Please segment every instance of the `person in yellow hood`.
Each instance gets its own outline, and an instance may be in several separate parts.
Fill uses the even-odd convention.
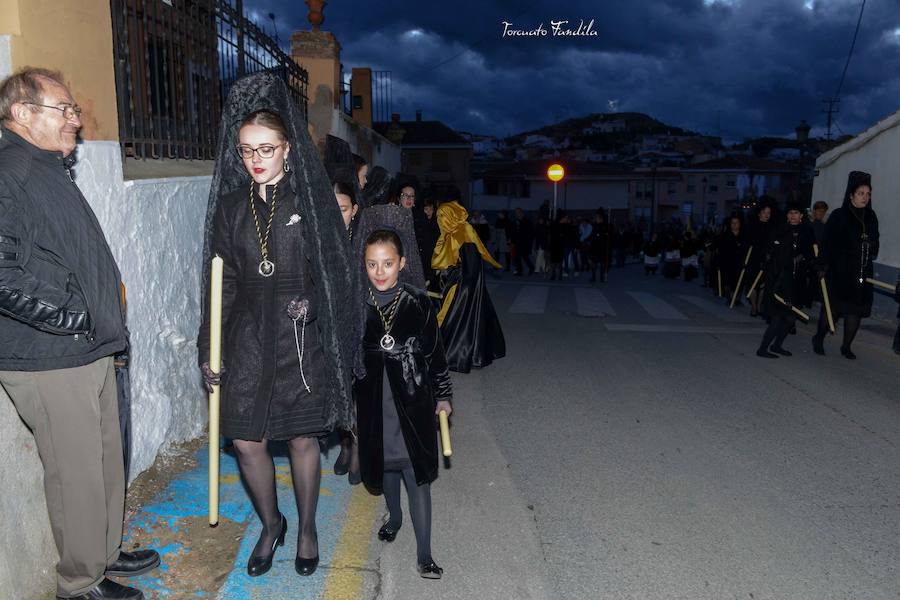
[[[456,201],[442,203],[438,208],[436,217],[440,232],[430,265],[439,275],[443,297],[441,307],[437,317],[445,347],[449,369],[453,371],[467,373],[473,367],[480,368],[489,365],[494,360],[505,356],[505,341],[500,323],[487,290],[484,279],[484,260],[498,269],[501,265],[492,257],[473,228],[468,222],[468,211]]]

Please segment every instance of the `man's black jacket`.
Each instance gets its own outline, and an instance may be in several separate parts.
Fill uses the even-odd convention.
[[[0,143],[0,370],[39,371],[81,366],[123,350],[126,344],[126,332],[120,296],[120,274],[97,219],[70,175],[75,153],[64,158],[61,153],[39,149],[8,129],[3,128]]]

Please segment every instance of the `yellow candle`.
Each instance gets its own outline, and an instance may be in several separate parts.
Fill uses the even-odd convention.
[[[448,416],[446,410],[441,410],[439,413],[439,417],[441,440],[443,451],[443,455],[449,458],[452,454],[452,450],[449,431]]]
[[[209,395],[209,525],[214,526],[218,524],[219,501],[219,419],[220,385],[214,385]],[[210,301],[210,369],[216,373],[220,373],[221,367],[222,290],[223,286],[223,261],[221,257],[217,256],[212,259],[211,272]]]
[[[870,284],[877,287],[889,292],[894,292],[896,286],[871,278],[866,278],[865,281]]]
[[[826,281],[824,277],[820,279],[820,285],[822,293],[824,306],[827,318],[829,329],[832,334],[835,333],[835,328],[830,303],[830,299],[828,294]],[[818,244],[813,244],[813,248],[815,257],[819,256]]]
[[[760,280],[763,274],[762,268],[757,274],[747,294],[747,298],[750,298],[753,292]]]

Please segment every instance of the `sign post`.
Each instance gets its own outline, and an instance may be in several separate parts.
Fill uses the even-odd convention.
[[[565,171],[562,165],[555,163],[548,168],[547,173],[548,179],[552,181],[554,185],[553,189],[554,191],[553,202],[551,216],[551,220],[555,221],[557,212],[558,190],[558,182],[562,180],[565,175]]]

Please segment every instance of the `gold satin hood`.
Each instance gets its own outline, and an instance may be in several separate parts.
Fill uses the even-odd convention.
[[[441,233],[432,256],[432,268],[439,270],[459,264],[459,251],[464,243],[474,243],[483,259],[497,268],[502,268],[500,264],[492,257],[471,225],[467,222],[468,216],[467,210],[456,201],[443,203],[437,208],[436,217]]]

